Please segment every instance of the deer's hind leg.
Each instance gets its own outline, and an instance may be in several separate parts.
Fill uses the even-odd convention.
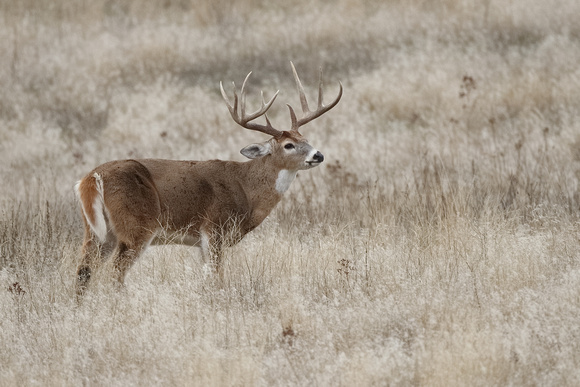
[[[121,239],[118,241],[112,256],[112,261],[114,273],[114,278],[118,285],[123,285],[127,272],[133,265],[148,246],[155,235],[154,231],[149,231],[143,230],[138,236],[134,235],[131,239]]]
[[[161,207],[157,190],[146,169],[140,164],[135,162],[124,171],[118,171],[124,182],[123,189],[107,191],[107,186],[104,194],[109,196],[109,219],[116,236],[116,245],[112,255],[113,274],[118,284],[123,285],[126,273],[149,245],[160,227]]]
[[[87,221],[83,217],[85,225],[84,240],[81,251],[81,261],[77,268],[76,294],[80,296],[80,295],[84,294],[94,272],[110,254],[116,242],[113,234],[109,232],[105,241],[100,241],[98,237],[93,233]]]

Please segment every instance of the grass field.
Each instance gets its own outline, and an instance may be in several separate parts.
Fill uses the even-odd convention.
[[[267,386],[369,386],[373,385],[466,386],[514,385],[573,386],[580,385],[580,31],[580,1],[419,0],[199,1],[90,0],[66,1],[0,0],[0,219],[0,386],[131,385]],[[321,167],[300,173],[278,207],[262,225],[226,253],[224,284],[220,284],[202,261],[199,249],[179,246],[151,247],[129,273],[125,288],[119,293],[100,276],[79,305],[74,298],[74,282],[82,236],[80,211],[72,190],[76,181],[100,163],[119,158],[219,159],[244,160],[238,150],[266,137],[240,128],[232,121],[219,93],[219,81],[239,83],[253,70],[249,103],[257,107],[260,88],[268,95],[282,90],[270,116],[276,126],[287,129],[290,123],[285,103],[299,105],[289,63],[293,60],[313,100],[320,66],[324,69],[325,94],[330,100],[342,82],[346,91],[338,107],[301,130],[327,158]]]

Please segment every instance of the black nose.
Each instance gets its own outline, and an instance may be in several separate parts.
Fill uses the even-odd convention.
[[[319,163],[323,162],[324,158],[323,154],[318,151],[317,151],[315,155],[313,157],[314,161]]]

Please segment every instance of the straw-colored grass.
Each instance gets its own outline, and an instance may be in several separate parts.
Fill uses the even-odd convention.
[[[318,385],[322,386],[385,385],[458,386],[518,385],[571,386],[580,384],[580,185],[580,4],[576,1],[375,1],[189,1],[0,1],[0,233],[0,385]],[[233,124],[219,93],[219,82],[240,81],[252,69],[249,103],[257,107],[260,88],[267,94],[282,90],[270,117],[276,126],[286,128],[290,122],[284,103],[298,104],[288,61],[294,61],[310,96],[314,97],[319,66],[324,67],[326,96],[333,96],[341,79],[346,93],[337,107],[302,131],[327,159],[321,167],[301,173],[278,207],[262,225],[226,253],[224,283],[218,283],[195,247],[152,246],[130,271],[122,292],[111,286],[103,269],[79,305],[74,296],[75,273],[82,236],[80,213],[72,191],[75,181],[102,162],[118,158],[243,159],[238,150],[265,137]]]

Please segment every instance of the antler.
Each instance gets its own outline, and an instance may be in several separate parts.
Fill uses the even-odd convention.
[[[301,104],[303,112],[303,117],[298,120],[292,107],[288,104],[289,109],[292,122],[291,130],[296,131],[302,126],[325,113],[334,107],[338,103],[342,96],[343,89],[341,81],[339,84],[340,89],[338,95],[334,101],[328,105],[323,105],[322,74],[322,68],[320,68],[319,93],[318,100],[318,105],[316,111],[310,111],[305,94],[304,89],[301,83],[293,63],[291,62],[292,69],[300,97]]]
[[[248,129],[257,131],[276,137],[282,136],[282,132],[274,128],[265,114],[272,105],[279,92],[278,90],[271,99],[266,103],[264,99],[263,91],[261,92],[262,98],[262,103],[260,109],[253,113],[246,116],[245,107],[246,96],[245,91],[246,83],[252,72],[250,72],[246,77],[242,85],[241,92],[240,111],[240,115],[238,115],[238,97],[236,91],[235,83],[233,83],[234,99],[233,106],[230,102],[223,88],[222,82],[220,82],[220,90],[232,117],[234,121],[243,127]],[[263,115],[266,120],[266,125],[249,122]]]

